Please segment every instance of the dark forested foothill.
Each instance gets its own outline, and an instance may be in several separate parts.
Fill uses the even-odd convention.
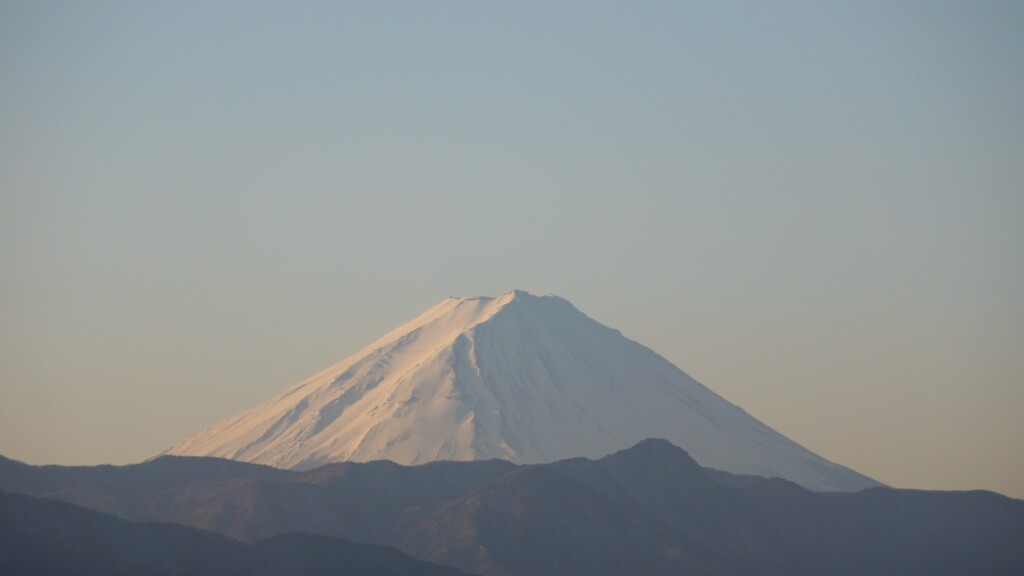
[[[411,556],[473,573],[532,576],[659,574],[804,575],[929,575],[978,574],[1016,576],[1024,573],[1024,502],[989,492],[938,492],[873,488],[857,493],[814,493],[785,480],[733,475],[701,468],[685,451],[663,440],[648,440],[599,460],[578,458],[542,465],[514,465],[503,461],[439,462],[407,468],[387,461],[332,464],[301,473],[211,458],[164,457],[137,465],[118,467],[35,467],[8,460],[0,460],[0,489],[67,501],[130,520],[174,522],[229,536],[232,540],[169,525],[130,524],[75,508],[97,525],[146,536],[129,550],[151,550],[156,557],[173,558],[186,539],[202,537],[202,543],[188,549],[262,558],[261,564],[289,573],[300,559],[314,567],[325,558],[343,558],[345,548],[330,537],[391,546]],[[106,541],[86,538],[74,544],[83,557],[103,559],[130,549],[111,549]],[[67,541],[66,522],[42,527],[36,537],[55,529],[49,547]],[[5,536],[16,527],[9,510],[4,513]],[[31,500],[34,506],[62,506],[42,500]],[[318,534],[325,538],[290,535],[296,532]],[[6,543],[5,555],[22,546]],[[29,537],[16,533],[5,543]]]

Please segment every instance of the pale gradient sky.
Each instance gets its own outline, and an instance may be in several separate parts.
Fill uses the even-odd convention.
[[[89,464],[137,462],[339,360],[448,295],[493,295],[515,288],[565,296],[585,313],[652,348],[731,401],[821,455],[896,486],[947,489],[985,488],[1024,498],[1024,3],[1017,1],[498,3],[470,2],[64,2],[0,0],[0,453],[33,463]]]

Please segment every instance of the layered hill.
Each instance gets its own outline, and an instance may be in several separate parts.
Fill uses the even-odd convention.
[[[283,534],[249,545],[220,535],[170,523],[134,523],[69,504],[0,491],[0,573],[23,576],[60,574],[66,576],[165,576],[174,574],[230,576],[252,576],[286,574],[301,576],[375,575],[380,576],[459,576],[462,572],[411,558],[391,548],[355,543],[309,534]]]
[[[285,468],[309,469],[329,462],[387,460],[409,465],[441,460],[505,459],[515,463],[544,463],[572,457],[601,457],[651,437],[665,438],[687,450],[702,465],[734,473],[782,477],[814,490],[857,490],[878,484],[873,480],[812,453],[706,388],[658,354],[584,315],[563,298],[514,291],[495,298],[448,298],[379,339],[362,351],[293,386],[275,398],[217,424],[172,447],[161,454],[221,457]]]
[[[331,464],[307,471],[287,470],[211,458],[164,457],[145,463],[121,467],[34,467],[0,458],[0,489],[62,499],[134,520],[174,521],[260,545],[282,534],[298,531],[391,546],[415,557],[490,576],[617,576],[629,574],[716,574],[742,576],[889,575],[949,576],[967,574],[1016,576],[1024,572],[1024,502],[988,492],[930,492],[876,488],[856,493],[818,493],[778,478],[738,477],[703,469],[682,450],[663,440],[649,440],[598,460],[578,458],[540,465],[516,465],[505,461],[437,462],[408,467],[385,461]]]

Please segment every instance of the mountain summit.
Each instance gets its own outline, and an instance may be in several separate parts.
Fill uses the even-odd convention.
[[[542,463],[573,457],[601,457],[651,437],[663,438],[685,448],[701,465],[736,473],[783,477],[815,490],[858,490],[878,483],[849,469],[827,461],[785,437],[709,390],[653,351],[592,320],[563,298],[513,291],[498,297],[448,298],[384,336],[360,352],[295,385],[277,397],[219,423],[163,452],[178,455],[215,456],[305,470],[327,462],[388,459],[405,465],[440,460],[504,459],[519,463]]]

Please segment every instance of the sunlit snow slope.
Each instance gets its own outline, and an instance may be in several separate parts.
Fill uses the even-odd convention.
[[[296,385],[274,399],[228,419],[168,449],[165,454],[215,456],[304,470],[330,461],[387,459],[407,465],[431,461],[500,458],[522,463],[546,462],[578,456],[599,457],[652,437],[665,438],[685,449],[702,465],[737,473],[784,477],[815,490],[855,490],[876,484],[871,479],[817,456],[721,398],[656,353],[587,317],[565,300],[555,296],[537,297],[517,290],[496,298],[448,298],[349,358]]]

